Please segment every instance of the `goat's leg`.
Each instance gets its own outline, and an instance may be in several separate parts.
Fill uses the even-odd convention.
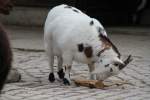
[[[96,78],[97,77],[93,74],[92,73],[94,70],[95,69],[94,64],[88,64],[89,70],[89,77],[91,80],[95,80]]]
[[[51,34],[49,33],[44,32],[44,44],[46,53],[48,57],[48,61],[50,69],[50,71],[49,78],[48,78],[50,82],[54,82],[55,80],[54,71],[54,67],[53,69],[54,65],[54,58],[53,47],[51,37],[47,34]]]
[[[53,63],[54,65],[54,55],[53,57],[50,53],[48,56],[49,56],[49,60],[48,58],[50,70],[49,79],[50,82],[54,82],[55,81],[54,70]]]
[[[61,56],[57,56],[58,60],[58,72],[57,72],[60,79],[63,79],[65,74],[63,68],[62,69],[63,64],[63,60]]]
[[[50,71],[49,78],[48,78],[50,82],[54,82],[55,81],[54,70],[53,65],[54,67],[54,56],[50,45],[49,45],[47,46],[46,47],[46,53],[48,57],[48,61],[50,69]]]
[[[64,84],[66,85],[70,85],[71,81],[70,78],[70,74],[72,62],[72,57],[73,56],[69,55],[69,53],[64,53],[63,58],[63,66],[65,74],[64,78],[63,79]]]

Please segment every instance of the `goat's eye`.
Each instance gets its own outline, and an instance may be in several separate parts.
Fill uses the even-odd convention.
[[[115,66],[119,66],[119,64],[118,63],[114,63]]]

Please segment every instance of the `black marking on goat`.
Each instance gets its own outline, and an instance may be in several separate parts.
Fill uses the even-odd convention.
[[[118,66],[122,64],[116,63],[114,63],[114,66]]]
[[[84,54],[85,54],[87,58],[91,58],[93,54],[93,50],[91,46],[87,47],[86,46],[84,50]]]
[[[84,47],[82,43],[80,44],[78,44],[78,51],[81,52],[84,50]]]
[[[73,9],[74,12],[79,13],[79,11],[75,9]]]
[[[49,80],[50,82],[54,82],[55,80],[54,73],[50,73],[49,76]]]
[[[112,43],[110,39],[102,34],[99,34],[100,39],[107,45],[110,46],[112,46],[113,50],[118,54],[118,58],[122,57],[121,56],[121,55],[116,46]]]
[[[61,69],[60,71],[59,69],[58,75],[60,79],[63,79],[65,74],[63,71],[63,69]]]
[[[72,8],[72,6],[69,6],[67,5],[63,8]]]
[[[110,72],[113,72],[113,70],[114,69],[110,68]]]
[[[94,20],[90,21],[90,24],[91,26],[94,25],[94,21],[92,21]]]
[[[108,64],[106,65],[105,66],[105,67],[109,67],[109,64]]]
[[[74,8],[71,6],[67,6],[69,5],[65,6],[64,8],[68,8],[73,10],[74,12],[78,13],[80,12],[76,9],[72,9]]]
[[[104,48],[104,49],[99,52],[98,52],[97,56],[100,57],[103,52],[108,49],[110,48]]]

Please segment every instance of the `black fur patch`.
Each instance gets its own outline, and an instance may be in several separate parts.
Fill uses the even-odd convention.
[[[105,67],[109,67],[109,64],[108,64],[106,65],[105,66]]]
[[[55,80],[54,74],[52,73],[50,73],[49,76],[49,80],[50,82],[54,82]]]
[[[94,25],[94,21],[92,20],[90,23],[91,26]]]
[[[78,44],[78,50],[79,52],[83,52],[84,48],[83,44],[81,43],[82,44]]]
[[[65,74],[63,71],[63,69],[61,69],[60,71],[59,69],[58,75],[60,79],[63,79]]]
[[[97,56],[100,57],[103,52],[109,48],[104,48],[104,49],[99,52],[98,52]]]
[[[85,47],[84,52],[87,58],[91,58],[93,55],[93,50],[91,46],[87,47]]]
[[[79,11],[75,9],[73,9],[74,12],[79,13]]]

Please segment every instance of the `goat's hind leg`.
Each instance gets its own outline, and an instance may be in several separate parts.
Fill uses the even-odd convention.
[[[46,47],[46,53],[48,57],[48,61],[50,69],[50,71],[49,78],[48,78],[50,82],[54,82],[55,81],[54,70],[54,56],[52,50],[50,46]]]
[[[55,81],[54,70],[54,66],[53,68],[54,64],[53,66],[54,62],[54,56],[50,55],[52,56],[49,56],[49,63],[50,69],[49,80],[50,82],[54,82]]]
[[[53,38],[49,36],[50,32],[49,34],[45,32],[44,33],[44,45],[45,49],[48,59],[49,66],[50,70],[49,78],[48,78],[50,82],[54,82],[55,81],[54,70],[54,58],[53,47],[51,38]]]

